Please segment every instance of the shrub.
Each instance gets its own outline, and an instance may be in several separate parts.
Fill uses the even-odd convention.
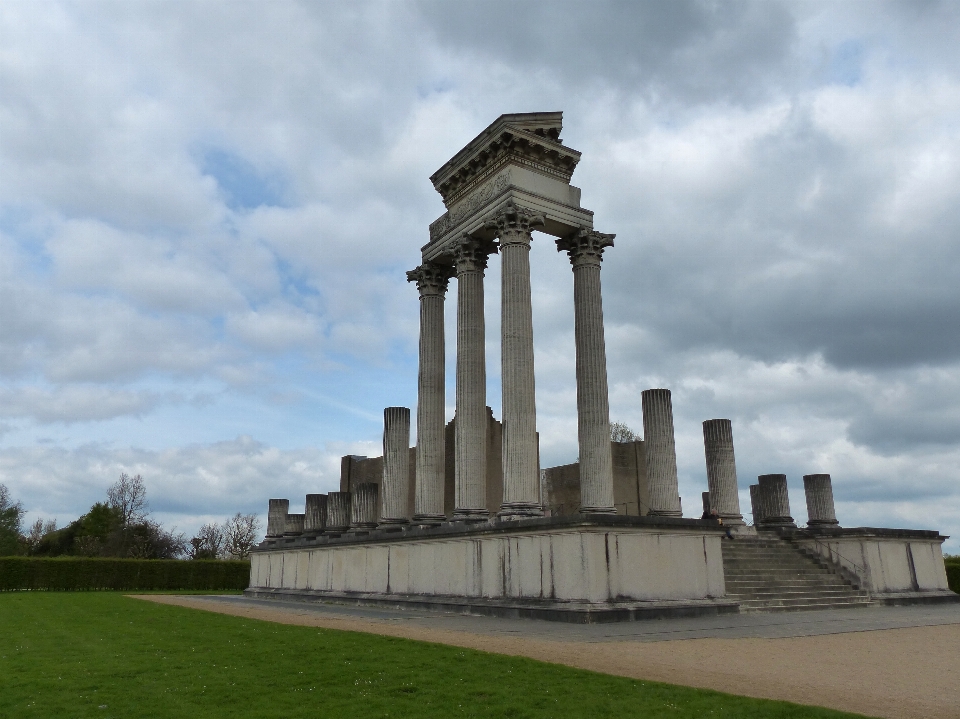
[[[0,591],[24,590],[243,590],[249,585],[250,561],[201,560],[197,561],[93,558],[0,557]]]
[[[947,556],[944,560],[947,576],[949,589],[960,594],[960,556]]]

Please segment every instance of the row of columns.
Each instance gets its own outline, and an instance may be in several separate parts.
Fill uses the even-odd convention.
[[[782,474],[759,475],[757,484],[749,486],[755,526],[762,527],[786,527],[795,526],[795,522],[791,515],[786,475]],[[811,474],[803,476],[804,489],[808,518],[807,527],[822,527],[837,526],[831,476],[827,474]]]
[[[458,285],[457,302],[456,421],[455,438],[455,520],[472,521],[487,519],[485,491],[486,465],[486,396],[484,278],[488,255],[499,251],[501,258],[501,355],[503,446],[503,501],[499,515],[505,519],[541,516],[535,396],[534,358],[529,253],[533,229],[544,224],[543,216],[510,202],[485,223],[485,230],[492,231],[500,244],[464,235],[453,245],[453,268],[429,261],[407,273],[408,280],[417,283],[421,299],[420,354],[417,425],[417,467],[414,522],[429,524],[443,519],[444,398],[445,394],[443,304],[449,278],[455,273]],[[574,279],[578,437],[581,461],[581,513],[614,513],[612,461],[609,445],[609,415],[600,272],[603,250],[613,245],[614,236],[584,228],[557,242],[558,251],[567,251],[573,269]]]

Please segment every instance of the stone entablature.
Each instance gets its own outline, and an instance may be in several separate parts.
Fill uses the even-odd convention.
[[[562,127],[562,112],[507,114],[501,116],[429,178],[448,208],[510,162],[529,167],[547,176],[568,184],[582,153],[563,145],[559,137]]]

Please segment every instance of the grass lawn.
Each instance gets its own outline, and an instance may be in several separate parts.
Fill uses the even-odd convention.
[[[531,660],[397,638],[276,624],[139,601],[111,592],[67,593],[0,593],[0,717],[201,718],[205,717],[348,718],[381,717],[486,717],[669,718],[707,717],[800,719],[854,717],[845,713],[604,675]]]

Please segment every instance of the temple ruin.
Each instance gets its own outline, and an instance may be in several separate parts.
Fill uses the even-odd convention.
[[[643,440],[611,443],[601,284],[602,261],[616,236],[595,229],[593,212],[580,206],[580,190],[569,183],[581,154],[561,142],[562,112],[502,115],[430,177],[448,210],[430,226],[420,265],[406,273],[420,295],[420,329],[416,445],[410,447],[411,411],[403,407],[385,408],[382,457],[343,457],[339,492],[306,495],[303,514],[290,514],[288,499],[270,499],[266,540],[253,552],[249,596],[404,606],[573,621],[604,621],[745,611],[957,600],[948,590],[940,547],[945,537],[933,531],[840,527],[836,518],[830,474],[804,476],[808,522],[799,528],[792,515],[785,474],[764,474],[750,488],[752,525],[743,521],[730,419],[708,419],[703,425],[707,489],[698,518],[684,518],[679,495],[671,392],[658,387],[642,392]],[[537,429],[529,250],[535,231],[552,237],[571,264],[574,299],[579,462],[541,470]],[[500,260],[502,419],[496,420],[486,402],[484,274],[493,254]],[[456,278],[456,407],[454,420],[446,422],[444,407],[446,389],[444,305],[450,280]]]

